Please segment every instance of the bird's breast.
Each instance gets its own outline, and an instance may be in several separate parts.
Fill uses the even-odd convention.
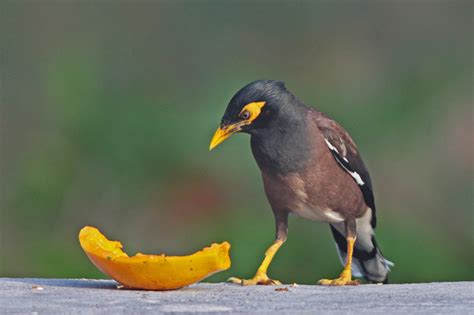
[[[285,174],[297,172],[306,168],[314,154],[314,149],[311,140],[306,131],[306,126],[295,126],[294,129],[270,129],[262,131],[262,134],[252,135],[251,140],[251,148],[255,159],[259,167],[262,171],[265,169],[270,172],[274,173]]]

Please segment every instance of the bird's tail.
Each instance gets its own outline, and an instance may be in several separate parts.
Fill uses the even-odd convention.
[[[366,215],[356,220],[357,230],[357,237],[353,252],[352,271],[353,276],[358,277],[363,277],[369,281],[379,283],[388,283],[388,275],[390,268],[395,265],[384,257],[380,249],[377,245],[374,234],[374,230],[370,221],[372,212],[369,208]],[[343,265],[345,264],[347,252],[347,243],[343,224],[339,225],[332,225],[331,223],[330,227],[337,246],[339,257]]]

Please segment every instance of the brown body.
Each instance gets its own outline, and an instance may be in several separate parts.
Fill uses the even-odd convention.
[[[353,220],[364,215],[368,208],[364,201],[360,188],[350,175],[340,167],[327,146],[317,123],[328,124],[328,118],[316,116],[316,112],[308,111],[307,128],[310,141],[312,157],[303,169],[286,174],[278,174],[265,169],[265,165],[259,165],[261,170],[266,194],[274,212],[289,212],[309,220],[339,223],[349,219]]]

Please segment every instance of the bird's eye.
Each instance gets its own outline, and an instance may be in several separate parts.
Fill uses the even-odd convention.
[[[245,120],[249,119],[250,117],[250,112],[246,110],[244,111],[240,114],[240,117]]]

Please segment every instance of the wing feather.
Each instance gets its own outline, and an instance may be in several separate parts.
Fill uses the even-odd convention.
[[[326,115],[320,113],[317,117],[317,124],[331,153],[342,169],[351,175],[351,176],[358,185],[363,195],[365,202],[372,210],[371,226],[375,228],[376,224],[376,210],[372,184],[368,170],[354,142],[347,132],[335,121],[327,117]]]

